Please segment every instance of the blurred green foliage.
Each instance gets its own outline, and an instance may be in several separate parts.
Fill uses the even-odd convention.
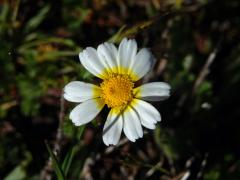
[[[53,1],[42,0],[38,1],[17,0],[13,1],[0,1],[0,156],[0,179],[10,180],[31,179],[43,179],[49,176],[60,179],[82,179],[86,178],[101,179],[122,179],[128,177],[139,179],[180,179],[189,172],[189,179],[204,179],[208,180],[227,179],[239,179],[240,169],[239,159],[240,142],[239,120],[240,116],[239,97],[240,83],[240,53],[239,28],[240,18],[239,14],[240,2],[233,0],[199,0],[195,1],[183,0],[170,1],[150,0],[121,0],[117,1],[105,0],[75,1],[71,0]],[[132,144],[124,139],[117,148],[105,147],[102,142],[101,133],[108,109],[92,123],[81,127],[75,127],[67,116],[74,105],[66,102],[61,104],[61,96],[64,85],[73,80],[78,80],[99,83],[93,76],[82,67],[78,59],[79,51],[88,46],[96,46],[106,40],[118,44],[123,37],[136,38],[140,47],[146,46],[151,49],[157,60],[156,65],[147,80],[152,81],[165,81],[172,85],[172,95],[167,101],[154,104],[160,111],[163,119],[154,131],[146,131],[145,137]],[[61,141],[57,142],[59,126],[62,134]],[[60,152],[56,153],[56,141],[60,147]],[[213,61],[208,61],[214,53]],[[62,114],[61,107],[65,116],[61,119]],[[46,147],[44,140],[49,141]]]

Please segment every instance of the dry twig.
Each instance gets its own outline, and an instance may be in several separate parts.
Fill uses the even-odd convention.
[[[207,59],[207,60],[200,72],[195,82],[193,89],[192,94],[195,94],[197,89],[198,89],[198,88],[202,83],[208,74],[210,70],[209,70],[211,65],[214,61],[219,50],[218,51],[218,47],[217,47],[212,51],[214,52],[211,52]]]

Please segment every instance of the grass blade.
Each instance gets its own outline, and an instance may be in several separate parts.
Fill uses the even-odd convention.
[[[50,9],[50,8],[49,4],[48,6],[46,6],[40,10],[38,14],[29,20],[26,25],[24,30],[25,30],[26,33],[31,31],[38,27],[42,22],[45,18]]]
[[[55,172],[57,176],[57,179],[60,180],[64,180],[65,178],[64,179],[64,174],[58,161],[57,158],[52,151],[47,142],[45,142],[46,146],[52,160],[53,167]]]
[[[67,176],[68,171],[71,165],[73,158],[75,155],[77,148],[76,146],[73,147],[69,150],[71,151],[69,151],[64,159],[63,163],[62,164],[62,169],[64,173],[65,176]]]

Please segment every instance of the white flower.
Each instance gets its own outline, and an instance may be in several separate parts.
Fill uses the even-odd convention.
[[[163,100],[170,96],[170,87],[167,83],[161,82],[151,82],[135,88],[135,83],[150,71],[155,61],[153,56],[148,49],[144,48],[137,52],[137,44],[135,40],[129,40],[124,38],[117,49],[114,44],[105,42],[96,48],[88,47],[79,54],[80,60],[83,66],[94,75],[102,79],[102,83],[98,86],[80,81],[73,81],[66,85],[64,89],[64,98],[69,101],[79,103],[70,113],[70,118],[75,125],[78,126],[85,124],[93,120],[103,108],[106,105],[111,108],[103,129],[103,140],[106,145],[116,145],[119,141],[122,130],[129,140],[133,142],[137,139],[143,137],[143,132],[142,125],[147,128],[151,129],[155,129],[155,124],[161,120],[160,113],[150,103],[143,101],[158,101]]]

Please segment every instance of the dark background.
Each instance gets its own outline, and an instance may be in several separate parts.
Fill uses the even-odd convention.
[[[216,180],[221,179],[234,180],[240,179],[240,163],[239,159],[240,147],[240,108],[239,104],[240,76],[240,42],[239,35],[240,13],[240,0],[199,0],[195,1],[185,0],[166,1],[162,0],[88,0],[76,1],[72,0],[50,1],[43,1],[18,0],[14,1],[0,1],[0,179],[14,180],[27,179],[60,179],[59,173],[55,176],[56,166],[51,166],[45,141],[56,155],[59,168],[67,158],[70,168],[68,172],[63,169],[66,179],[122,179],[126,178],[141,179],[172,179],[176,180],[188,175],[188,179],[197,179]],[[80,127],[75,127],[68,118],[70,110],[74,107],[74,103],[64,102],[61,98],[61,93],[64,85],[73,80],[79,80],[98,83],[96,79],[80,65],[78,57],[79,52],[87,46],[95,47],[106,40],[118,44],[123,37],[136,38],[139,47],[149,47],[157,59],[155,69],[142,81],[166,81],[172,86],[171,96],[167,101],[153,104],[161,112],[162,120],[154,131],[145,129],[146,133],[143,138],[134,143],[128,142],[124,135],[119,146],[111,148],[105,146],[102,141],[102,130],[108,111],[107,107],[93,123]]]

